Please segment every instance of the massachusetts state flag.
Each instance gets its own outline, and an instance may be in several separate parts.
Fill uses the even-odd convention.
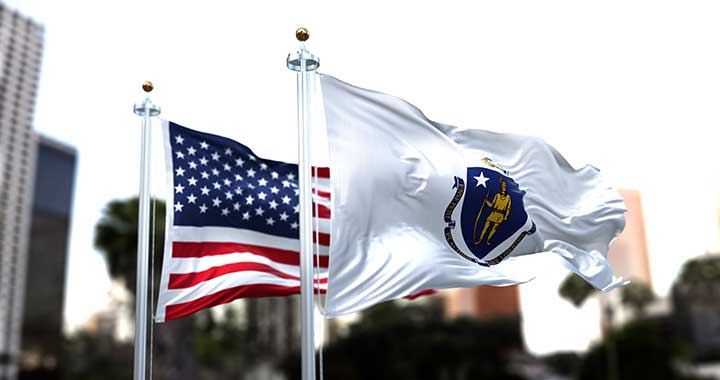
[[[162,273],[156,318],[158,322],[178,318],[208,307],[225,303],[238,298],[284,296],[300,293],[299,262],[299,240],[298,165],[260,158],[245,146],[230,139],[189,129],[168,121],[163,121],[164,139],[168,181],[167,228]],[[327,283],[328,249],[330,242],[330,212],[329,169],[317,167],[314,171],[313,206],[317,270],[316,290],[325,293]]]
[[[327,295],[326,314],[331,317],[351,313],[375,304],[426,289],[469,287],[485,284],[502,286],[525,281],[542,272],[546,257],[556,258],[595,287],[607,291],[623,284],[624,280],[614,276],[606,258],[608,245],[623,230],[625,206],[620,195],[604,182],[597,169],[587,166],[575,169],[553,148],[538,138],[473,129],[462,129],[429,120],[415,107],[399,98],[353,86],[326,75],[319,75],[324,101],[332,173],[333,215],[332,234],[333,238]],[[539,265],[528,267],[525,255],[550,251]]]

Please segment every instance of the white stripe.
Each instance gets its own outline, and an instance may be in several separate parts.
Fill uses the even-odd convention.
[[[299,280],[283,279],[268,273],[252,271],[245,271],[222,276],[203,282],[193,287],[182,289],[168,289],[164,295],[166,298],[163,304],[168,305],[186,302],[230,288],[244,285],[261,284],[266,284],[292,287],[301,285]]]
[[[171,240],[174,242],[220,242],[225,243],[240,242],[246,244],[255,245],[294,251],[299,251],[300,245],[298,239],[288,238],[258,232],[250,230],[226,227],[205,227],[183,226],[173,226],[171,229]],[[318,250],[321,255],[327,255],[329,250],[327,246],[319,246]]]
[[[312,199],[313,197],[313,202],[326,207],[331,208],[332,204],[331,200],[324,197],[318,196],[320,195],[313,194]]]
[[[164,300],[159,304],[164,306],[192,301],[201,297],[210,295],[214,293],[238,286],[258,284],[267,285],[276,285],[290,287],[296,287],[300,286],[300,280],[295,280],[283,279],[268,273],[260,272],[244,271],[221,276],[201,283],[193,287],[184,289],[172,289],[168,290],[162,294]],[[319,284],[320,289],[326,289],[326,284]]]
[[[247,262],[260,263],[265,264],[284,273],[299,277],[299,266],[277,263],[265,257],[245,252],[247,253],[235,253],[213,256],[208,256],[200,258],[172,258],[166,265],[170,273],[188,273],[204,271],[214,267],[236,263]],[[327,272],[327,268],[317,268],[323,274]]]
[[[313,225],[315,231],[327,233],[329,234],[331,230],[331,219],[321,218],[314,218]]]
[[[312,181],[312,187],[321,191],[330,192],[331,192],[331,183],[330,179],[313,177],[311,183]]]

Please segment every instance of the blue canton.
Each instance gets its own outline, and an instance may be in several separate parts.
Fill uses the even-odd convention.
[[[174,205],[174,226],[207,226],[239,228],[291,238],[299,238],[298,165],[262,159],[245,146],[232,140],[219,136],[200,132],[169,122],[169,134],[172,158]]]

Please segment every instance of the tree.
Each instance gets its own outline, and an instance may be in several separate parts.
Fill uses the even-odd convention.
[[[619,289],[621,292],[621,303],[634,311],[636,316],[644,316],[645,308],[656,298],[654,293],[647,284],[641,281],[633,281]],[[560,295],[577,307],[581,306],[589,297],[595,294],[596,290],[588,283],[576,274],[570,273],[560,286],[559,291]]]
[[[487,322],[465,319],[446,321],[435,309],[412,305],[403,307],[394,302],[388,302],[374,307],[365,312],[360,322],[352,325],[347,336],[338,340],[325,350],[324,370],[326,378],[350,380],[359,379],[485,379],[518,380],[523,378],[511,373],[507,367],[511,354],[521,351],[523,344],[517,320],[499,320]],[[298,378],[300,358],[292,357],[287,361],[286,372],[289,379]]]
[[[136,280],[136,258],[138,234],[138,215],[139,205],[138,198],[111,201],[105,208],[101,219],[96,226],[95,239],[95,247],[103,253],[107,262],[111,277],[121,280],[127,289],[134,295]],[[153,253],[156,263],[161,263],[163,250],[165,221],[165,202],[156,200],[154,216],[151,211],[151,226],[155,226],[151,233],[151,237],[155,236],[155,248]],[[161,265],[155,265],[155,280],[159,281]]]
[[[608,380],[608,353],[606,349],[607,341],[611,341],[616,348],[618,357],[628,359],[617,362],[616,375],[617,380],[651,379],[682,380],[696,379],[697,378],[686,374],[677,366],[687,358],[687,351],[682,343],[674,337],[670,323],[662,320],[640,319],[629,323],[605,337],[605,341],[592,346],[584,358],[579,371],[579,380]]]
[[[674,285],[674,290],[696,301],[713,304],[717,302],[718,297],[720,297],[720,255],[707,255],[701,257],[689,260],[684,264],[683,268]]]
[[[96,226],[95,245],[105,256],[112,277],[120,280],[134,296],[135,292],[138,234],[138,216],[139,202],[137,197],[131,199],[111,201],[106,207],[100,220]],[[155,351],[156,355],[154,374],[161,379],[196,379],[196,365],[193,353],[193,318],[187,317],[156,325]],[[165,204],[161,201],[155,201],[154,213],[151,207],[151,234],[155,236],[154,249],[151,248],[155,263],[153,275],[155,280],[151,290],[155,295],[159,285],[164,241],[164,226]]]
[[[720,304],[718,300],[720,296],[720,255],[706,255],[687,261],[672,288],[673,315],[679,334],[691,343],[694,359],[700,361],[717,361],[720,357],[720,346],[717,342],[720,337]]]
[[[95,335],[84,332],[80,332],[63,340],[63,363],[62,370],[64,379],[95,379],[118,380],[132,380],[132,367],[132,346],[128,343],[123,344],[115,342],[110,332],[100,331]]]
[[[574,273],[570,273],[561,284],[559,290],[560,295],[577,307],[581,306],[586,300],[590,296],[595,292],[595,289],[586,281]]]
[[[643,282],[638,281],[634,281],[622,287],[621,298],[621,302],[632,309],[637,317],[643,317],[645,314],[645,309],[650,303],[656,299],[655,295],[650,287]]]

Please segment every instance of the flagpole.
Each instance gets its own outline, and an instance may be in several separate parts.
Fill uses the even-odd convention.
[[[291,70],[297,72],[298,141],[299,171],[300,237],[301,248],[300,261],[301,283],[301,354],[302,380],[315,380],[314,312],[313,292],[312,225],[311,170],[310,153],[310,114],[308,81],[309,75],[319,67],[319,59],[307,50],[304,43],[309,37],[309,32],[304,27],[296,30],[296,38],[301,44],[298,52],[289,54],[287,58],[287,67]]]
[[[138,239],[137,254],[135,322],[134,351],[134,367],[133,376],[134,380],[145,380],[146,376],[147,322],[148,270],[150,226],[149,220],[150,212],[150,159],[151,149],[150,145],[151,137],[151,117],[160,115],[160,108],[151,102],[149,94],[153,89],[153,84],[145,81],[142,86],[147,95],[142,103],[135,104],[133,110],[136,115],[143,117],[141,129],[141,153],[138,228]]]

